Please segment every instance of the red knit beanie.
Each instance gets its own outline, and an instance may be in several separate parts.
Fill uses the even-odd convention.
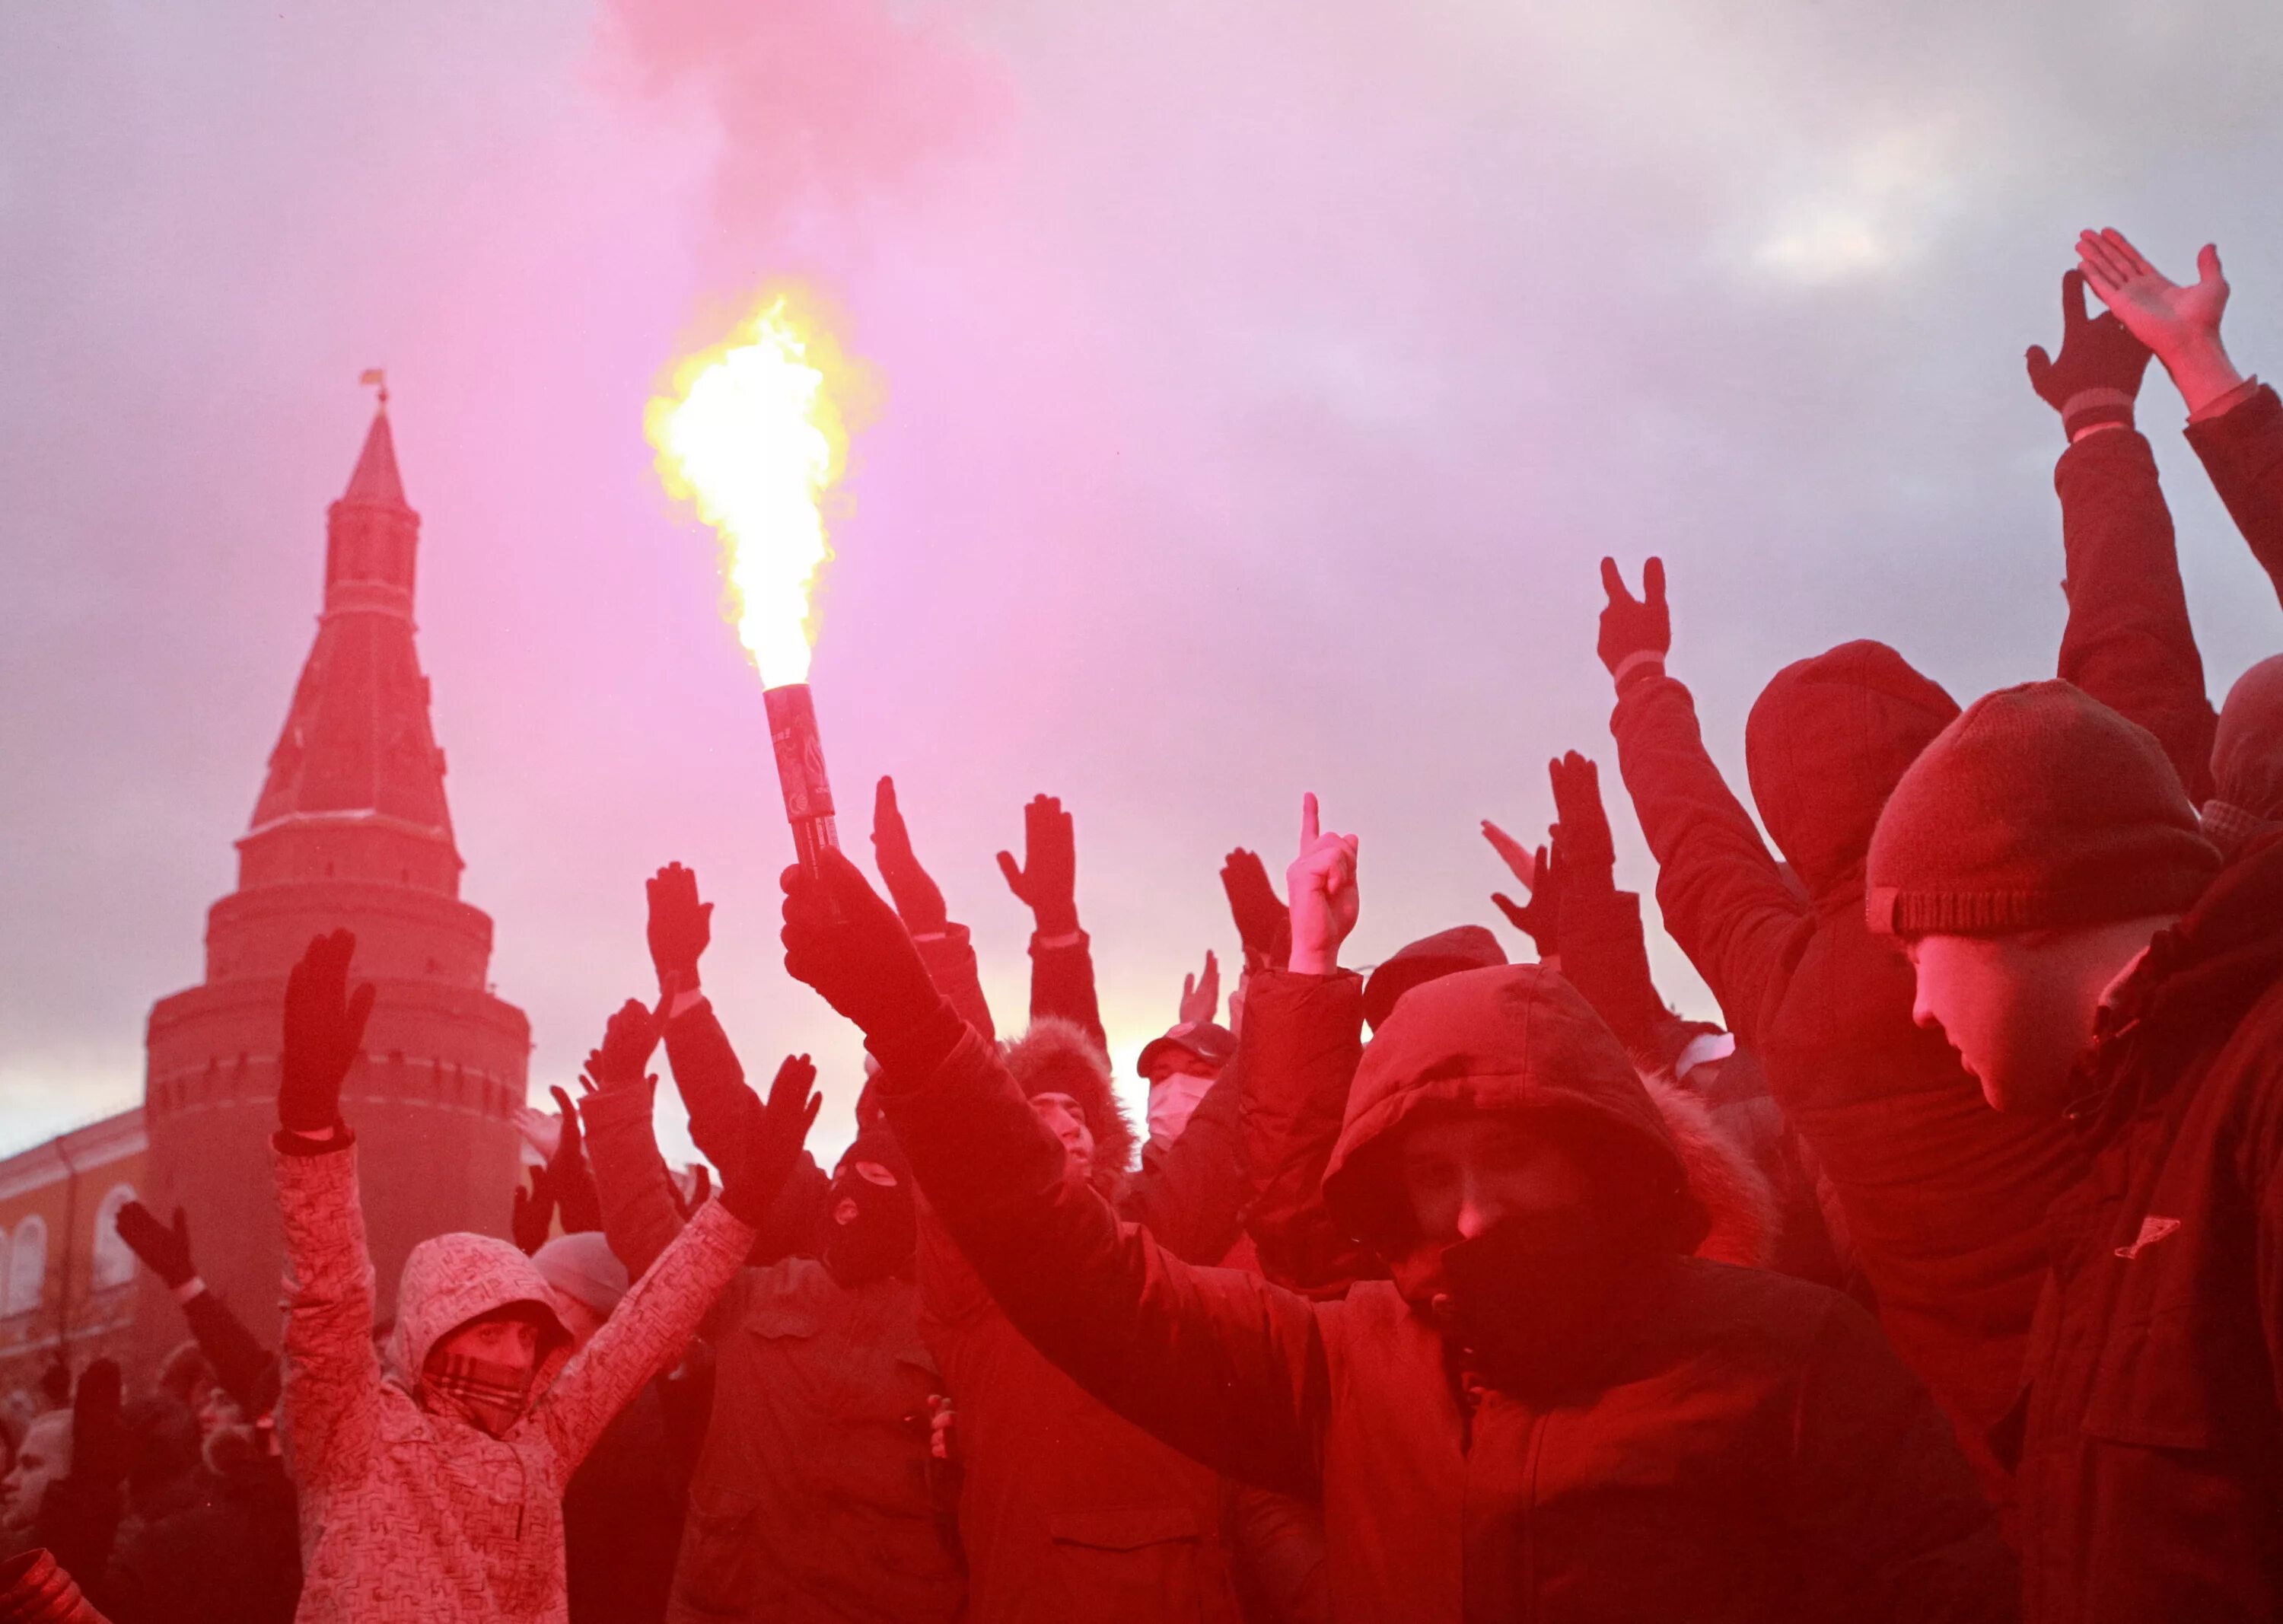
[[[1868,920],[1874,932],[1905,937],[1937,934],[1991,936],[2051,927],[2071,927],[2185,910],[2197,900],[2220,866],[2219,853],[2200,834],[2198,818],[2170,761],[2153,735],[2066,683],[2045,681],[2000,691],[1981,698],[1940,733],[1905,773],[1882,814],[1871,843],[1866,873]]]

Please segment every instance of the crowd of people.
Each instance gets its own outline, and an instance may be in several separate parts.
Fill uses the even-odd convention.
[[[448,1233],[412,1252],[383,1341],[359,1206],[357,1135],[339,1105],[372,1003],[346,931],[315,941],[286,986],[274,1168],[287,1254],[283,1328],[259,1335],[199,1280],[187,1217],[124,1208],[119,1234],[182,1302],[193,1338],[137,1398],[97,1361],[8,1428],[0,1617],[154,1620],[2278,1620],[2283,1602],[2283,655],[2257,665],[2212,709],[2137,394],[2153,354],[2186,401],[2188,441],[2283,595],[2283,401],[2227,359],[2217,255],[2176,285],[2108,230],[2079,240],[2059,353],[2029,352],[2030,384],[2056,410],[2068,617],[2053,676],[1958,703],[1886,644],[1850,642],[1779,671],[1746,723],[1749,810],[1717,769],[1682,679],[1664,567],[1602,566],[1616,768],[1651,850],[1662,923],[1718,997],[1723,1025],[1680,1018],[1653,984],[1640,895],[1622,889],[1596,763],[1572,751],[1550,765],[1556,824],[1536,848],[1483,824],[1523,895],[1492,899],[1535,953],[1516,963],[1482,925],[1456,924],[1359,973],[1341,962],[1365,892],[1358,837],[1325,829],[1309,795],[1282,901],[1260,857],[1235,850],[1220,874],[1244,953],[1226,1027],[1212,956],[1141,1060],[1148,1120],[1128,1121],[1108,1060],[1068,811],[1040,796],[1005,878],[1034,917],[1027,1022],[1002,1038],[968,935],[919,859],[890,780],[879,783],[870,840],[884,896],[838,851],[783,875],[784,964],[861,1033],[868,1066],[853,1144],[829,1171],[803,1148],[820,1103],[808,1056],[751,1085],[702,974],[712,905],[678,863],[648,882],[655,1000],[628,1000],[544,1127],[545,1164],[500,1202],[506,1238]],[[708,1174],[679,1177],[653,1137],[659,1047]]]

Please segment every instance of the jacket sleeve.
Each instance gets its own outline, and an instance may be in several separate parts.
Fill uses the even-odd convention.
[[[1676,1015],[1657,995],[1648,961],[1639,895],[1604,886],[1572,884],[1562,888],[1559,932],[1562,973],[1613,1030],[1640,1070],[1669,1073],[1685,1048],[1703,1028]]]
[[[612,1311],[583,1349],[573,1356],[533,1412],[555,1447],[560,1471],[565,1482],[604,1429],[642,1387],[675,1363],[701,1322],[746,1260],[755,1232],[716,1200],[706,1202]]]
[[[1044,1355],[1103,1403],[1173,1448],[1223,1473],[1289,1493],[1314,1493],[1321,1480],[1321,1433],[1329,1407],[1328,1364],[1315,1311],[1305,1300],[1245,1273],[1185,1265],[1138,1226],[1123,1223],[1090,1186],[1064,1178],[1062,1146],[1036,1116],[991,1048],[955,1021],[948,1033],[939,1024],[884,1069],[882,1096],[893,1128],[934,1210],[1012,1323]]]
[[[217,1380],[250,1420],[266,1412],[277,1402],[278,1375],[277,1357],[260,1344],[233,1310],[209,1288],[201,1291],[183,1305],[184,1314],[197,1344],[215,1370]]]
[[[1178,1257],[1196,1263],[1219,1263],[1237,1238],[1249,1186],[1239,1113],[1243,1086],[1238,1062],[1233,1059],[1196,1105],[1182,1134],[1167,1148],[1144,1142],[1142,1164],[1121,1193],[1117,1206],[1121,1217],[1149,1228],[1160,1245]]]
[[[694,1124],[704,1115],[718,1120],[752,1098],[743,1068],[709,1000],[702,998],[666,1022],[664,1039],[675,1082]],[[805,1149],[779,1197],[765,1218],[753,1248],[753,1261],[761,1264],[790,1256],[815,1256],[821,1249],[829,1217],[829,1176]]]
[[[2161,489],[2157,466],[2147,439],[2129,428],[2092,433],[2068,448],[2055,467],[2055,488],[2061,504],[2069,607],[2056,674],[2156,735],[2195,804],[2209,799],[2210,752],[2215,722],[2180,576],[2173,525]]]
[[[1270,970],[1251,977],[1237,1061],[1242,1069],[1246,1154],[1255,1191],[1246,1223],[1267,1279],[1312,1296],[1335,1292],[1376,1271],[1360,1249],[1339,1230],[1321,1199],[1322,1176],[1338,1136],[1362,1045],[1363,980],[1349,971],[1320,977]]]
[[[339,1146],[315,1152],[285,1149],[282,1135],[273,1144],[277,1193],[284,1241],[284,1319],[279,1428],[292,1477],[304,1487],[352,1478],[363,1472],[377,1442],[382,1374],[371,1342],[376,1302],[374,1272],[367,1249],[353,1137]]]
[[[1082,929],[1064,937],[1047,939],[1034,933],[1030,949],[1032,965],[1030,1019],[1056,1018],[1071,1021],[1087,1033],[1098,1048],[1107,1052],[1106,1034],[1100,1012],[1089,937]]]
[[[1813,924],[1810,905],[1788,886],[1749,815],[1727,787],[1704,746],[1690,692],[1677,680],[1656,675],[1633,683],[1620,699],[1611,720],[1622,775],[1659,870],[1656,894],[1665,928],[1708,982],[1740,1042],[1753,1043],[1780,999]]]
[[[612,1250],[635,1279],[643,1276],[680,1233],[684,1223],[674,1198],[670,1175],[656,1144],[652,1122],[652,1089],[647,1084],[599,1091],[580,1102],[580,1111],[601,1203],[603,1229]]]
[[[2216,489],[2279,595],[2283,598],[2283,402],[2272,387],[2262,386],[2246,399],[2218,416],[2188,425],[2186,436],[2203,463]]]
[[[1866,1313],[1834,1295],[1796,1398],[1793,1428],[1795,1464],[1786,1511],[1804,1552],[1804,1616],[1919,1623],[1933,1620],[2003,1624],[2019,1615],[2019,1579],[1991,1509],[1983,1496],[1942,1411],[1897,1357]]]
[[[937,990],[967,1022],[987,1040],[996,1036],[993,1019],[980,981],[978,960],[967,926],[948,922],[942,932],[914,936],[912,941]]]

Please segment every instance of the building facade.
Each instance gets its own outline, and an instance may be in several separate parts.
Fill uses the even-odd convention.
[[[203,982],[159,1000],[148,1018],[144,1105],[0,1164],[0,1221],[9,1230],[0,1305],[27,1305],[0,1318],[0,1389],[20,1385],[62,1345],[76,1367],[101,1344],[129,1355],[130,1382],[146,1375],[186,1333],[178,1307],[160,1284],[125,1264],[102,1203],[136,1194],[161,1216],[185,1208],[200,1275],[265,1339],[275,1339],[283,1258],[270,1163],[284,977],[314,936],[345,925],[358,937],[352,977],[378,988],[364,1048],[343,1090],[342,1111],[358,1136],[368,1230],[386,1322],[404,1256],[423,1238],[457,1229],[505,1236],[520,1156],[511,1113],[525,1101],[528,1021],[487,986],[492,921],[458,895],[461,868],[443,789],[445,761],[430,730],[430,686],[417,658],[413,605],[419,519],[404,499],[384,395],[344,496],[329,508],[323,613],[248,829],[238,841],[238,885],[208,911]],[[36,1271],[30,1261],[44,1244],[53,1261]]]

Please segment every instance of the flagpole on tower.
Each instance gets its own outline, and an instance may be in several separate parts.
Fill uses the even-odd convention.
[[[378,406],[384,412],[390,398],[386,383],[385,369],[375,368],[364,370],[360,378],[360,385],[377,387]]]

